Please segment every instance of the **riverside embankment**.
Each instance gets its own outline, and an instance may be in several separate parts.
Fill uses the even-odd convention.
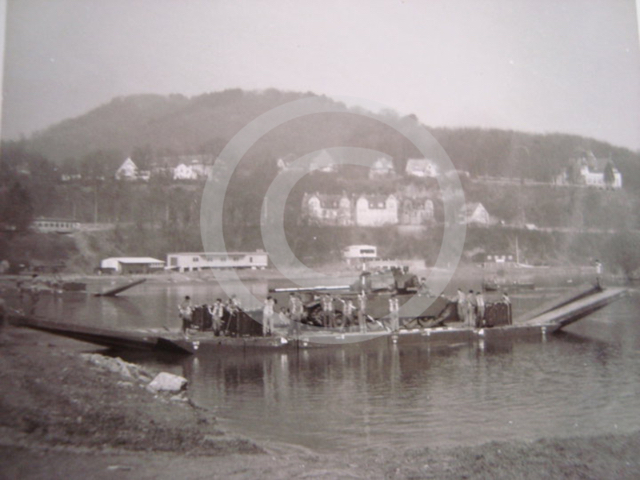
[[[0,478],[154,478],[431,478],[636,478],[639,466],[640,432],[623,435],[607,435],[582,438],[544,439],[533,442],[495,442],[473,447],[445,448],[379,448],[354,449],[332,454],[321,454],[294,446],[264,442],[260,443],[220,430],[212,413],[180,398],[150,392],[145,384],[155,371],[129,376],[108,370],[87,360],[81,353],[96,351],[91,346],[5,325],[0,334]]]

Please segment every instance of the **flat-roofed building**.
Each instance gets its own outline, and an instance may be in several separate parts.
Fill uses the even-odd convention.
[[[259,250],[255,252],[193,252],[171,253],[167,254],[167,268],[181,272],[190,271],[196,271],[206,269],[236,269],[240,268],[263,269],[268,267],[268,253]]]
[[[343,257],[348,264],[351,265],[361,263],[367,260],[372,260],[377,258],[377,247],[372,245],[351,245],[344,248],[343,253]]]

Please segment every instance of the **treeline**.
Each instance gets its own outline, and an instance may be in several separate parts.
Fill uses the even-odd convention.
[[[312,95],[338,112],[304,116],[272,130],[258,141],[245,157],[245,168],[259,170],[279,158],[290,156],[296,158],[315,150],[336,146],[364,147],[386,153],[394,159],[398,171],[403,171],[407,159],[420,156],[415,146],[382,121],[418,124],[418,119],[412,115],[400,118],[395,112],[386,111],[373,115],[374,119],[360,115],[357,107],[349,108],[326,97],[318,97],[311,93],[282,92],[272,89],[260,92],[233,89],[189,97],[180,95],[140,95],[117,98],[82,116],[62,122],[32,136],[27,142],[28,150],[41,154],[60,165],[84,165],[85,171],[90,163],[113,167],[130,155],[142,168],[165,157],[188,154],[209,154],[215,158],[236,133],[262,114],[285,103]],[[563,134],[533,134],[495,129],[426,127],[438,141],[457,168],[475,175],[505,176],[543,181],[550,181],[566,168],[578,149],[591,151],[599,158],[610,158],[623,174],[626,186],[635,191],[640,190],[640,154],[593,139]]]

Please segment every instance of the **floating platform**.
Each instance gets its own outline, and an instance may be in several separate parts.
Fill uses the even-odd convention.
[[[478,340],[488,341],[520,337],[534,336],[543,337],[581,319],[615,301],[626,293],[625,288],[609,288],[583,287],[571,291],[518,318],[512,325],[503,325],[490,328],[471,328],[458,323],[424,328],[403,329],[393,332],[376,326],[376,330],[365,332],[332,332],[319,328],[304,328],[296,335],[252,336],[216,336],[211,332],[194,333],[186,338],[181,334],[174,332],[124,332],[51,322],[41,319],[20,317],[12,322],[18,325],[108,347],[129,348],[194,354],[200,351],[223,351],[243,349],[256,349],[276,351],[293,349],[334,348],[360,344],[364,342],[401,344],[449,345],[466,343]]]

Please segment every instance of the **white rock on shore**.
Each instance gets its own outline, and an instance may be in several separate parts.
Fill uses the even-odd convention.
[[[167,392],[179,392],[185,388],[188,380],[183,377],[165,372],[160,372],[147,387],[154,392],[162,391]]]

